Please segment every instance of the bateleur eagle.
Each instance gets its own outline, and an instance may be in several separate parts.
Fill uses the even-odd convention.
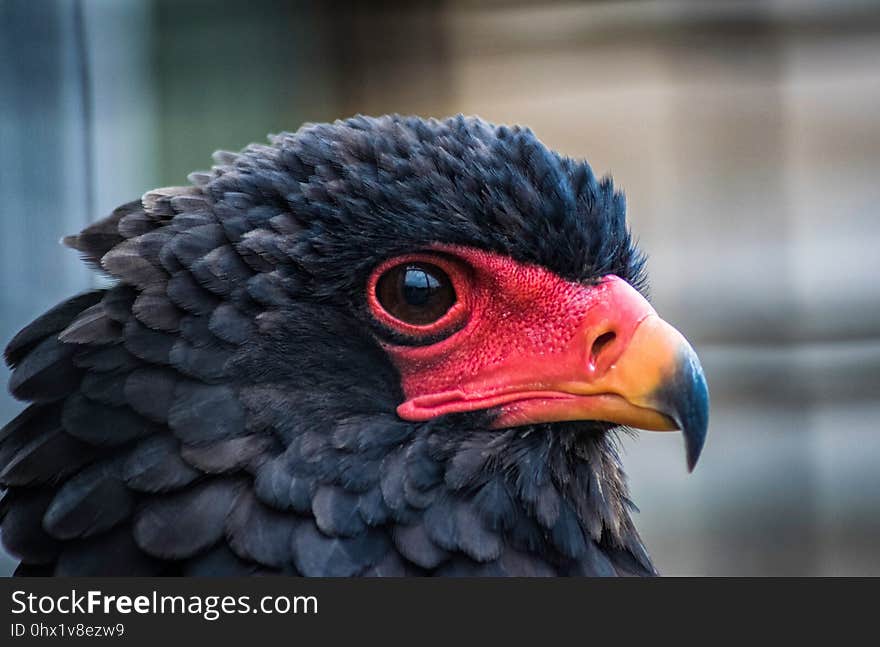
[[[17,573],[68,575],[184,575],[274,573],[310,576],[462,575],[505,576],[656,574],[635,527],[615,437],[625,428],[682,429],[689,466],[693,468],[705,439],[708,413],[707,387],[696,355],[680,333],[659,318],[645,297],[644,259],[626,228],[624,199],[609,179],[597,180],[588,164],[550,151],[528,129],[495,125],[462,116],[443,121],[398,116],[358,117],[332,124],[313,124],[235,153],[218,153],[212,172],[190,175],[191,186],[153,190],[64,241],[115,280],[111,287],[85,292],[54,307],[21,331],[6,347],[13,395],[32,404],[1,431],[2,542],[21,562]]]

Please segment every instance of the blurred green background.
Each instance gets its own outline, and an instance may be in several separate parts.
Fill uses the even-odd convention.
[[[528,124],[550,147],[588,160],[599,174],[611,172],[627,193],[631,224],[649,254],[654,300],[660,313],[688,335],[702,357],[714,398],[709,441],[697,472],[687,476],[678,435],[644,433],[626,443],[625,462],[640,513],[636,521],[662,573],[689,575],[880,575],[880,250],[880,3],[851,0],[739,2],[530,2],[523,0],[369,3],[256,0],[0,0],[0,338],[4,340],[59,299],[100,281],[56,241],[152,187],[183,183],[188,172],[209,167],[212,150],[240,148],[271,133],[360,113],[477,114],[490,121]],[[0,413],[6,421],[22,408],[4,393]],[[12,560],[0,556],[0,572],[11,572]]]

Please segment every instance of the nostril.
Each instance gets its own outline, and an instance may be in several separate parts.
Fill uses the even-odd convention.
[[[616,334],[609,331],[598,336],[593,342],[590,354],[590,363],[593,367],[597,366],[599,358],[604,349],[610,345],[616,339]]]

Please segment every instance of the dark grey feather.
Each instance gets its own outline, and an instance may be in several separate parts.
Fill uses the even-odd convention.
[[[240,344],[248,340],[253,333],[255,327],[252,319],[230,304],[221,304],[214,311],[209,320],[209,330],[219,338],[229,343]]]
[[[81,472],[66,482],[54,497],[43,518],[43,527],[54,537],[61,539],[70,539],[93,536],[111,528],[128,517],[134,504],[133,496],[120,479],[118,462],[97,464]]]
[[[319,529],[325,534],[332,536],[351,537],[365,532],[366,526],[358,511],[358,496],[343,490],[342,488],[328,485],[322,485],[317,488],[312,501],[312,511]]]
[[[191,313],[199,315],[211,314],[220,302],[217,296],[200,286],[187,270],[182,270],[175,273],[168,282],[167,293],[170,300],[179,307]]]
[[[125,375],[117,372],[87,372],[83,378],[80,387],[80,392],[92,401],[111,406],[122,406],[127,402],[124,393]]]
[[[101,260],[101,265],[109,273],[142,290],[146,290],[165,282],[168,276],[164,269],[144,257],[135,239],[130,239],[114,247]]]
[[[181,489],[201,477],[202,473],[183,460],[180,454],[180,443],[175,437],[167,433],[160,433],[140,441],[125,459],[121,469],[121,475],[127,486],[137,491],[153,493],[172,491]]]
[[[99,290],[93,290],[73,297],[57,305],[36,319],[24,328],[10,341],[5,350],[6,361],[11,367],[15,367],[28,352],[39,342],[48,337],[56,334],[68,326],[72,320],[83,311],[101,300],[103,292]]]
[[[232,246],[227,244],[213,250],[192,264],[190,271],[199,283],[210,291],[220,296],[228,296],[236,286],[242,283],[252,276],[252,272],[241,259]]]
[[[60,548],[59,542],[46,533],[42,525],[42,519],[54,493],[48,489],[10,489],[5,495],[3,505],[7,508],[0,524],[0,536],[6,549],[9,553],[25,562],[33,564],[43,564],[51,562],[55,559]]]
[[[76,347],[64,344],[53,337],[49,337],[38,344],[23,357],[13,371],[9,384],[10,391],[16,398],[36,402],[46,402],[56,400],[70,394],[78,387],[81,375],[81,370],[72,363],[71,356]]]
[[[150,328],[168,332],[174,332],[178,330],[180,319],[182,315],[181,311],[163,294],[152,294],[142,293],[134,302],[132,310],[138,320]]]
[[[216,248],[228,242],[221,226],[215,222],[189,227],[173,238],[169,244],[170,248],[182,266],[189,267],[198,260]],[[176,221],[181,222],[180,217]]]
[[[102,347],[78,349],[73,358],[74,365],[80,368],[89,369],[100,372],[121,371],[130,370],[139,366],[143,363],[123,346]]]
[[[243,436],[235,437],[197,445],[184,445],[181,451],[182,458],[188,463],[205,473],[221,473],[237,471],[241,469],[248,468],[253,464],[266,458],[266,452],[272,444],[272,438],[262,434],[251,434]]]
[[[54,575],[61,577],[77,577],[156,576],[161,574],[166,567],[162,562],[145,554],[134,542],[130,525],[124,524],[108,532],[89,538],[66,543],[59,555]]]
[[[293,536],[294,561],[298,571],[308,577],[348,577],[358,575],[381,560],[389,549],[388,540],[384,533],[377,530],[372,530],[350,538],[330,537],[323,535],[313,522],[305,522],[298,525]]]
[[[62,413],[62,424],[67,433],[90,444],[102,446],[118,446],[140,437],[154,433],[157,429],[156,425],[135,413],[126,407],[111,407],[94,402],[79,394],[73,394],[65,401]]]
[[[434,569],[441,565],[449,556],[448,552],[441,548],[428,537],[423,523],[418,523],[411,525],[395,525],[392,536],[396,547],[404,557],[421,568]]]
[[[72,344],[102,345],[118,343],[121,339],[121,333],[122,329],[119,323],[107,316],[103,307],[103,303],[99,302],[79,314],[64,330],[59,333],[58,338],[61,342]]]
[[[132,211],[120,219],[117,226],[118,233],[126,238],[133,238],[147,233],[153,230],[157,225],[156,221],[148,216],[144,211]]]
[[[175,388],[175,400],[169,414],[168,423],[177,436],[186,444],[195,445],[204,444],[227,438],[245,435],[245,413],[234,392],[228,385],[207,385],[192,381],[180,381]]]
[[[292,539],[294,530],[300,521],[293,515],[285,514],[267,507],[258,500],[251,491],[245,490],[239,495],[226,521],[226,536],[232,550],[244,559],[277,568],[284,568],[292,563]]]
[[[7,424],[0,433],[0,463],[3,467],[0,477],[0,483],[6,486],[20,486],[53,482],[61,479],[85,465],[98,455],[98,451],[63,432],[60,419],[61,405],[54,403],[50,405],[32,405]]]
[[[223,540],[210,549],[185,561],[182,568],[182,575],[188,577],[239,577],[272,574],[269,570],[255,563],[243,560],[234,553]]]
[[[124,346],[134,356],[148,362],[158,364],[169,364],[171,350],[177,338],[172,335],[150,329],[132,317],[125,325],[124,334]]]
[[[130,317],[132,306],[137,295],[137,291],[129,285],[120,284],[106,291],[101,301],[104,312],[108,317],[121,324],[126,323]]]
[[[167,423],[174,397],[174,390],[181,377],[176,371],[167,368],[150,366],[136,369],[128,374],[123,383],[123,392],[125,401],[133,410],[151,420],[161,423]]]
[[[134,524],[134,537],[138,546],[151,555],[166,559],[181,559],[190,557],[212,546],[223,537],[226,516],[242,485],[241,481],[230,479],[212,479],[176,493],[161,495],[144,504],[136,514]]]

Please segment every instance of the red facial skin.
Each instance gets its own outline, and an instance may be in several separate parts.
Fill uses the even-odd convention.
[[[586,418],[618,420],[629,424],[645,418],[643,409],[633,420],[619,413],[604,415],[605,410],[640,409],[611,387],[605,388],[602,380],[626,348],[639,324],[656,311],[624,280],[610,274],[593,286],[566,281],[546,269],[516,262],[510,258],[470,248],[440,247],[431,252],[408,255],[389,260],[375,270],[368,285],[368,300],[375,317],[386,326],[416,339],[435,339],[452,332],[442,340],[418,347],[382,343],[400,372],[406,400],[397,411],[403,419],[420,421],[451,413],[488,409],[497,410],[496,426],[511,426],[528,422]],[[409,261],[431,262],[449,274],[458,298],[455,305],[435,323],[416,327],[398,320],[385,311],[375,298],[375,283],[388,268]],[[668,421],[658,414],[644,428],[672,428]],[[595,344],[596,340],[607,333],[607,343]],[[576,415],[572,416],[573,400],[577,400]]]

